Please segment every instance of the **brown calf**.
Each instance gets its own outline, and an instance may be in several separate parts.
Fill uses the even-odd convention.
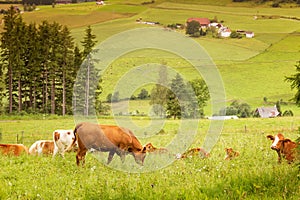
[[[185,158],[190,157],[197,156],[201,155],[201,157],[206,158],[210,156],[211,155],[202,148],[193,148],[191,149],[190,149],[181,155],[180,158]]]
[[[10,155],[19,156],[23,153],[28,154],[28,148],[22,144],[0,144],[0,153],[2,153],[4,155]]]
[[[226,155],[225,156],[225,160],[232,160],[234,158],[239,156],[241,154],[237,151],[235,151],[231,148],[225,148]]]
[[[158,148],[153,146],[152,143],[149,143],[145,145],[146,151],[147,152],[152,153],[163,154],[168,153],[168,149],[164,148]]]

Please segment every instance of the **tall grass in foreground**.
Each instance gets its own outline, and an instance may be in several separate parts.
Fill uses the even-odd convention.
[[[175,161],[172,165],[160,170],[149,173],[131,174],[113,170],[105,166],[90,155],[87,158],[87,165],[83,168],[79,168],[75,166],[74,154],[69,154],[65,159],[57,158],[52,160],[48,157],[30,157],[24,156],[17,158],[0,157],[1,168],[0,175],[0,199],[298,199],[300,194],[299,187],[299,179],[297,179],[298,170],[292,165],[285,164],[279,165],[274,160],[267,156],[265,162],[261,163],[254,158],[247,160],[242,158],[226,162],[221,159],[215,158],[204,160],[197,158],[193,158]],[[116,157],[114,162],[118,162]],[[133,161],[129,157],[128,160]]]

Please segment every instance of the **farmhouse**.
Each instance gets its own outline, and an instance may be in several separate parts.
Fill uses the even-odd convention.
[[[254,32],[248,31],[246,31],[245,34],[246,38],[253,38],[254,36]]]
[[[203,27],[208,27],[210,23],[210,20],[207,18],[188,18],[187,21],[187,23],[193,21],[195,21],[199,22],[200,26]]]
[[[221,27],[218,31],[219,36],[222,37],[230,37],[231,31],[228,27]]]
[[[96,5],[105,5],[104,1],[100,0],[97,0],[96,3]]]
[[[209,28],[210,27],[220,28],[224,26],[220,23],[214,22],[213,22],[209,24]]]
[[[254,36],[254,32],[250,31],[240,30],[238,30],[235,32],[245,35],[246,38],[253,38]]]
[[[276,105],[273,107],[261,107],[257,108],[255,112],[258,113],[261,118],[273,118],[279,115],[280,114],[278,110],[277,109]]]

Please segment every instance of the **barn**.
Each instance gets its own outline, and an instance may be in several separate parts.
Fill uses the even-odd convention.
[[[261,107],[257,108],[255,112],[262,118],[272,118],[276,117],[280,114],[276,106],[276,105],[272,107]]]
[[[189,18],[187,19],[187,23],[192,22],[190,21],[195,21],[199,22],[200,26],[203,27],[208,27],[210,23],[210,20],[207,18],[198,18],[192,17],[194,18]]]

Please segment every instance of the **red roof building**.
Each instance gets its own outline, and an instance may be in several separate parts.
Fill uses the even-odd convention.
[[[199,22],[200,26],[206,26],[206,27],[210,24],[210,20],[207,18],[190,18],[186,21],[188,22],[195,21]]]

